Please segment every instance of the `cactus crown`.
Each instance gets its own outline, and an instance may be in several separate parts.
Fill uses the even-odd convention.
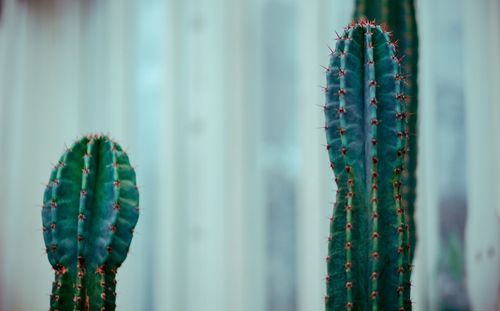
[[[56,273],[51,300],[51,309],[70,310],[80,310],[84,308],[113,310],[115,298],[115,278],[116,270],[126,258],[138,217],[139,192],[136,186],[135,173],[129,162],[128,156],[119,145],[105,136],[97,135],[89,135],[82,138],[65,151],[52,171],[44,196],[42,212],[43,232],[48,258]]]
[[[403,77],[395,46],[391,41],[388,33],[373,23],[362,20],[346,27],[343,35],[338,37],[335,51],[331,53],[330,63],[327,69],[326,103],[325,107],[327,147],[338,189],[334,213],[331,220],[327,262],[327,294],[325,298],[326,310],[410,310],[409,295],[409,280],[410,274],[408,232],[404,210],[401,204],[401,194],[402,174],[407,144],[406,98],[403,92]]]

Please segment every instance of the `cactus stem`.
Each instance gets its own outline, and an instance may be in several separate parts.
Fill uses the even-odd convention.
[[[400,275],[407,276],[406,268],[398,275],[398,267],[407,267],[400,264],[399,259],[407,257],[405,235],[407,230],[402,213],[395,204],[401,204],[400,193],[386,194],[396,191],[403,171],[402,158],[405,154],[406,135],[402,130],[406,117],[401,101],[406,98],[397,95],[402,94],[400,83],[390,79],[400,73],[400,66],[393,57],[395,53],[387,43],[389,35],[381,30],[379,26],[373,26],[365,20],[347,27],[342,39],[338,40],[336,49],[337,55],[331,57],[329,68],[334,68],[327,75],[327,103],[334,111],[325,111],[328,127],[326,131],[330,162],[335,174],[335,180],[338,186],[336,207],[334,211],[335,219],[331,224],[331,234],[336,239],[329,244],[329,255],[332,259],[327,266],[332,279],[327,286],[327,294],[336,300],[326,302],[327,310],[338,310],[343,307],[362,310],[397,309],[402,305],[396,288],[407,285],[399,282]],[[369,279],[362,279],[363,271],[371,273]],[[357,267],[367,261],[367,268]],[[390,133],[399,133],[395,138],[391,138]],[[386,224],[380,227],[380,218]],[[392,253],[395,247],[397,256]],[[345,113],[347,106],[350,113]]]
[[[56,272],[56,281],[51,299],[51,310],[115,310],[115,279],[116,269],[126,257],[138,215],[138,193],[135,184],[135,173],[122,149],[106,137],[94,134],[90,134],[78,141],[65,152],[52,172],[44,197],[44,207],[42,211],[45,244],[49,259]],[[97,270],[96,274],[86,274],[86,269]],[[89,259],[87,263],[84,259],[84,255]]]

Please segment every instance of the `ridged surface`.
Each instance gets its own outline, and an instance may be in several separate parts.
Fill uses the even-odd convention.
[[[405,158],[405,163],[406,169],[403,174],[404,184],[402,191],[403,197],[402,203],[407,212],[408,221],[410,228],[410,243],[415,249],[417,241],[416,235],[417,235],[414,218],[415,213],[417,153],[418,147],[417,131],[418,119],[418,37],[414,0],[356,0],[354,19],[366,18],[386,25],[388,30],[392,33],[392,38],[397,42],[399,51],[403,56],[402,61],[406,84],[405,88],[408,99],[408,126],[409,130],[408,145],[408,152]],[[411,261],[413,258],[413,252],[410,256]]]
[[[390,42],[389,35],[378,26],[362,21],[347,27],[343,35],[339,38],[327,69],[326,103],[325,107],[327,147],[338,188],[336,202],[331,222],[327,262],[328,267],[326,304],[326,310],[411,310],[411,305],[404,298],[410,290],[404,279],[409,273],[408,227],[401,201],[401,183],[407,139],[406,107],[400,63],[396,56],[394,44]]]
[[[42,212],[43,229],[48,258],[56,273],[51,300],[51,310],[83,310],[88,307],[92,310],[114,310],[115,295],[114,291],[116,270],[126,258],[139,213],[139,196],[135,178],[135,173],[129,162],[127,155],[119,145],[105,136],[89,135],[74,143],[61,157],[52,171],[49,182],[45,191]]]

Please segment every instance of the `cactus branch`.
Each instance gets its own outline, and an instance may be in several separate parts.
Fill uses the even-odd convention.
[[[50,302],[52,310],[115,310],[115,276],[117,270],[125,259],[132,239],[133,231],[138,219],[139,194],[136,186],[135,173],[129,162],[127,155],[120,146],[105,136],[97,135],[88,135],[74,143],[62,156],[52,171],[49,182],[45,190],[42,216],[44,235],[48,258],[55,271],[55,279]]]
[[[401,199],[402,172],[405,166],[404,157],[407,147],[407,113],[401,73],[401,66],[388,33],[379,26],[365,20],[349,25],[336,43],[336,53],[331,56],[327,78],[326,104],[325,108],[327,148],[338,187],[337,198],[331,223],[327,262],[328,270],[327,281],[326,310],[406,310],[404,296],[409,291],[404,284],[409,272],[408,225]]]

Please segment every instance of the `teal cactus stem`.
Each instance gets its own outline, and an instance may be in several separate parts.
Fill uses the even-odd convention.
[[[131,166],[126,152],[116,143],[107,137],[99,135],[89,135],[80,139],[65,151],[52,171],[44,195],[42,212],[43,234],[49,261],[55,271],[55,279],[53,283],[50,304],[50,310],[115,310],[116,291],[116,271],[126,258],[133,235],[133,231],[139,217],[139,195],[136,183],[135,171]]]
[[[409,239],[413,249],[415,249],[417,244],[417,233],[415,223],[416,176],[418,143],[418,53],[418,31],[417,26],[414,0],[356,0],[354,16],[354,19],[365,18],[384,24],[391,33],[393,38],[398,45],[398,50],[405,56],[402,60],[404,74],[407,76],[405,90],[408,97],[408,106],[407,104],[409,133],[408,142],[408,151],[405,157],[406,169],[403,173],[402,206],[406,208],[410,234]],[[413,251],[410,255],[410,260],[413,261]]]
[[[404,93],[404,78],[395,45],[390,39],[389,34],[374,23],[362,20],[347,26],[342,36],[338,37],[336,47],[332,53],[326,72],[327,77],[325,113],[325,127],[330,164],[333,169],[338,189],[333,214],[331,218],[328,248],[325,306],[327,311],[338,310],[411,310],[409,276],[411,272],[410,257],[409,228],[402,202],[403,171],[405,167],[404,157],[407,151],[408,128],[407,123],[406,97]]]

